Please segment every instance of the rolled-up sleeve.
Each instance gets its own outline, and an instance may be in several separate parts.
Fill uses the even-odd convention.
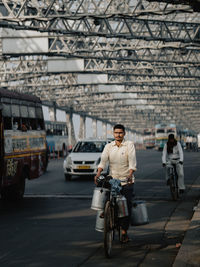
[[[98,168],[100,168],[104,169],[108,161],[109,157],[108,153],[109,149],[109,144],[107,144],[104,148],[104,149],[101,155],[101,160],[98,166]]]
[[[167,145],[165,144],[163,149],[162,156],[162,163],[165,164],[166,164],[167,158]]]
[[[177,146],[178,144],[178,148],[180,159],[181,162],[182,160],[182,163],[184,159],[183,152],[182,148],[180,143],[178,141]]]
[[[137,170],[136,165],[137,165],[136,158],[136,154],[135,147],[133,142],[130,142],[128,145],[128,157],[129,165],[129,169],[133,169],[135,171]]]

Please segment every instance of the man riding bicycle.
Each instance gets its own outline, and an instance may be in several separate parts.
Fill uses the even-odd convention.
[[[166,175],[167,185],[169,185],[169,167],[167,166],[167,162],[174,163],[176,166],[176,170],[178,177],[178,184],[179,192],[182,193],[183,193],[185,189],[184,180],[183,161],[183,151],[180,143],[175,139],[174,134],[169,134],[167,143],[165,145],[163,149],[162,158],[163,167],[166,167]]]
[[[98,170],[97,174],[94,179],[95,179],[95,184],[97,184],[97,180],[103,170],[109,161],[109,175],[113,178],[118,179],[124,181],[127,177],[127,182],[121,182],[122,188],[121,193],[126,197],[127,201],[128,210],[129,216],[120,219],[120,223],[122,230],[122,242],[128,242],[129,238],[127,234],[127,231],[129,227],[131,215],[132,204],[132,200],[134,185],[134,178],[133,174],[136,170],[136,156],[134,143],[131,141],[124,141],[125,133],[125,127],[120,124],[116,124],[113,129],[114,141],[106,145],[102,153],[101,158],[100,164],[98,166]]]

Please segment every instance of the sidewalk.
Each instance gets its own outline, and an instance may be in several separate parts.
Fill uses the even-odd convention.
[[[188,229],[185,235],[183,242],[174,262],[173,267],[200,267],[200,200],[198,204],[195,208],[194,206],[194,211],[195,211],[192,218]]]

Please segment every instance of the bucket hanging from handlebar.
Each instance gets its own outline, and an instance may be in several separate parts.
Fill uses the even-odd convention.
[[[141,201],[142,200],[138,201],[134,201],[132,206],[131,217],[131,225],[136,226],[145,224],[149,223],[149,220],[146,205],[145,201]]]
[[[91,209],[96,210],[100,210],[104,209],[104,206],[109,194],[110,190],[105,188],[96,187],[93,192],[92,202],[91,207]]]

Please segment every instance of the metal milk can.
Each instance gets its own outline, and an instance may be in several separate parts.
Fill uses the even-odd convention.
[[[91,205],[91,209],[96,210],[103,210],[104,208],[105,203],[107,199],[108,195],[110,191],[109,189],[98,187],[96,187],[93,192],[92,203]]]
[[[101,218],[100,215],[101,215],[103,211],[102,210],[98,210],[97,212],[96,219],[96,225],[95,230],[101,232],[105,231],[104,230],[104,218]]]
[[[128,212],[127,201],[125,197],[121,195],[116,197],[118,198],[116,199],[118,207],[118,216],[119,218],[128,216]]]
[[[145,201],[139,200],[138,201],[134,201],[132,206],[131,219],[131,225],[135,226],[139,225],[148,224],[149,222],[148,214],[146,205]]]

